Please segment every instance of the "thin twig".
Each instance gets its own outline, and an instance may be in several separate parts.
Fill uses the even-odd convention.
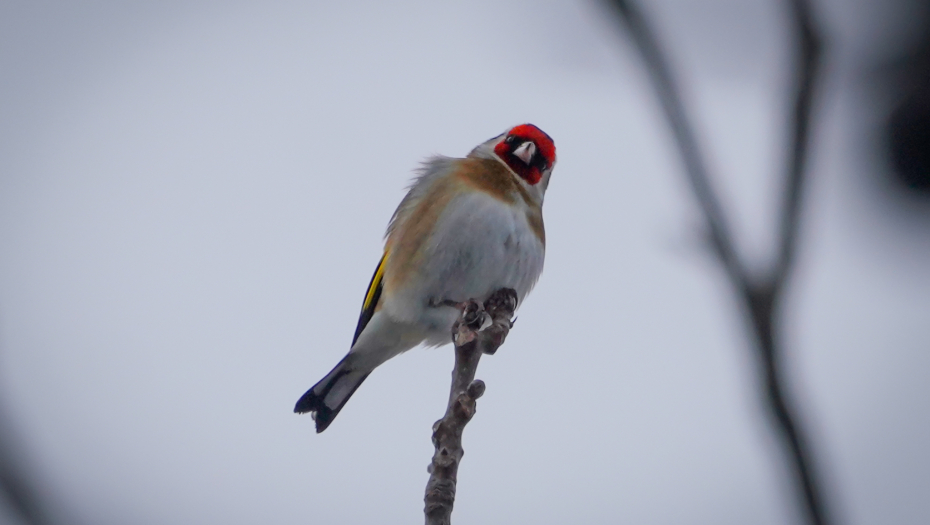
[[[808,3],[804,0],[789,0],[792,20],[798,41],[797,52],[797,82],[790,130],[792,147],[787,165],[786,186],[780,211],[777,255],[768,275],[753,277],[739,258],[724,212],[712,187],[704,161],[667,61],[651,28],[634,0],[611,0],[610,4],[616,8],[641,53],[678,146],[690,184],[706,221],[713,247],[733,286],[743,300],[748,311],[753,333],[757,340],[758,357],[762,371],[764,393],[781,437],[787,448],[809,522],[813,525],[825,525],[829,522],[810,447],[785,396],[780,364],[781,352],[775,330],[782,292],[788,279],[795,256],[804,183],[814,91],[822,54],[822,44]]]
[[[444,417],[434,424],[432,439],[435,450],[429,469],[430,477],[426,487],[424,512],[426,525],[449,525],[454,504],[457,480],[457,469],[464,453],[461,442],[465,426],[475,414],[476,400],[484,394],[485,386],[482,381],[474,379],[479,361],[483,354],[494,354],[503,343],[512,325],[511,319],[516,305],[516,293],[510,289],[503,289],[494,293],[483,305],[471,300],[464,304],[462,314],[453,328],[453,340],[455,344],[455,365],[453,370],[449,401]]]

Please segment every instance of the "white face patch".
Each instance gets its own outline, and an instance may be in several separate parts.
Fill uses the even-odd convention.
[[[519,146],[513,153],[517,157],[522,160],[525,164],[530,165],[531,162],[536,152],[536,145],[531,141],[526,141]]]

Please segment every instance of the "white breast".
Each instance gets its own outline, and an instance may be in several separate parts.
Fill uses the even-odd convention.
[[[427,241],[420,267],[404,289],[386,301],[384,307],[392,318],[416,324],[429,333],[427,344],[443,344],[449,342],[451,326],[459,313],[453,308],[429,306],[445,301],[461,302],[470,299],[484,300],[499,288],[514,288],[521,303],[535,284],[543,268],[544,245],[533,232],[526,218],[526,211],[522,203],[509,204],[482,192],[465,192],[449,203]]]

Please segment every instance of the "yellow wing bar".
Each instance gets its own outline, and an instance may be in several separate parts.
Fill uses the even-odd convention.
[[[379,263],[368,287],[360,314],[352,345],[354,346],[358,338],[371,319],[378,304],[383,287],[383,277],[387,256],[387,252],[385,252]]]
[[[386,252],[382,257],[373,276],[368,288],[362,308],[363,311],[367,310],[373,306],[376,301],[376,296],[381,294],[378,292],[380,292],[386,260]]]

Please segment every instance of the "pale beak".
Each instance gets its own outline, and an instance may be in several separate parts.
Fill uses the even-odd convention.
[[[523,161],[526,165],[530,165],[533,158],[536,152],[536,148],[535,144],[531,141],[525,141],[512,153],[517,157]]]

